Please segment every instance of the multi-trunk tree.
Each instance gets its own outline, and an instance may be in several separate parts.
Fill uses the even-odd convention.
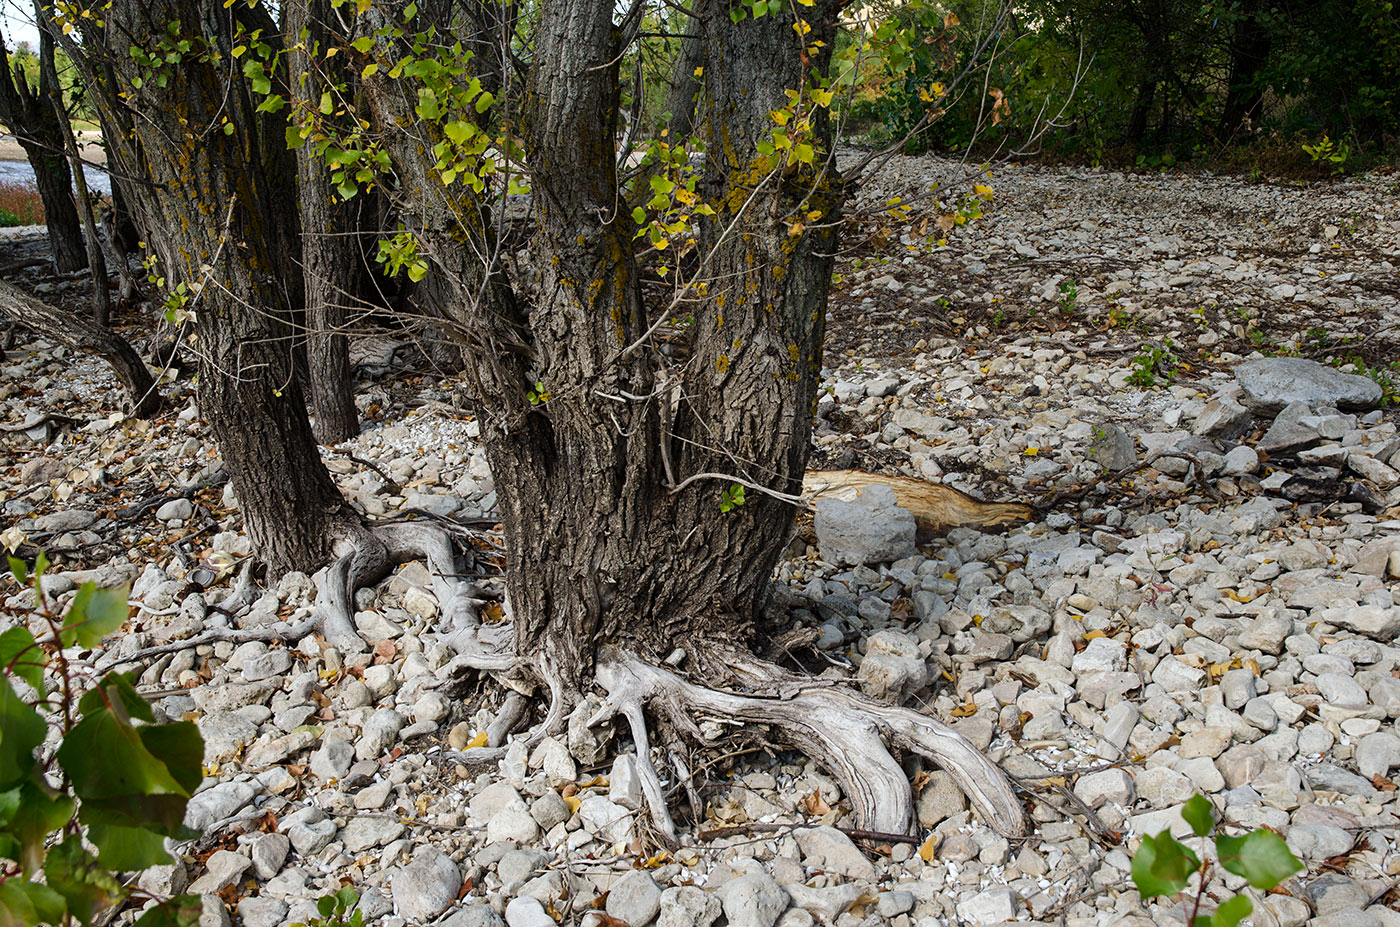
[[[773,568],[793,528],[820,377],[824,319],[846,184],[835,162],[831,112],[837,0],[702,0],[669,16],[695,83],[672,97],[692,135],[646,140],[642,165],[620,157],[619,65],[639,33],[646,2],[622,10],[611,0],[546,0],[529,7],[481,1],[296,3],[321,22],[281,38],[266,6],[203,0],[117,1],[77,46],[109,120],[129,133],[114,151],[123,168],[148,179],[137,207],[173,293],[172,310],[195,318],[202,408],[217,438],[258,553],[275,569],[314,567],[340,554],[321,576],[320,621],[349,627],[350,592],[394,558],[429,555],[462,666],[536,685],[550,704],[528,741],[624,719],[637,743],[647,800],[661,834],[674,832],[648,740],[657,731],[676,770],[693,769],[688,750],[705,743],[700,716],[756,725],[816,757],[839,777],[860,823],[878,831],[907,831],[914,821],[908,780],[891,750],[928,755],[955,772],[988,822],[1009,835],[1024,830],[1023,811],[1003,776],[966,741],[926,716],[781,670],[749,654],[765,627]],[[390,199],[398,222],[380,245],[383,265],[416,278],[433,273],[446,304],[438,308],[466,358],[465,378],[496,483],[505,542],[509,630],[477,623],[444,539],[399,525],[364,527],[343,503],[316,455],[295,360],[303,288],[288,144],[317,159],[343,202],[373,191]],[[299,55],[297,85],[323,87],[317,96],[292,87],[284,62],[289,47]],[[487,762],[502,755],[495,743],[459,758]],[[678,350],[662,351],[657,335],[664,326]]]

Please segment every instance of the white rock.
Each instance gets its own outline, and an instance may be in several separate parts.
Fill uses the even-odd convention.
[[[1011,888],[991,888],[956,904],[956,909],[959,917],[975,927],[998,924],[1015,919],[1017,912],[1017,895]]]
[[[431,920],[448,908],[456,899],[462,883],[462,877],[457,865],[445,854],[433,846],[420,848],[412,862],[394,873],[391,879],[391,893],[400,913],[409,920],[419,922]]]

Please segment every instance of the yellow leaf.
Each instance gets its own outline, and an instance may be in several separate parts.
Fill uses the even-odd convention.
[[[1039,446],[1029,446],[1024,451],[1024,455],[1033,457],[1038,455],[1039,451]]]
[[[945,28],[950,29],[959,25],[960,21],[957,15],[952,12],[948,12],[945,17],[944,24]]]
[[[974,703],[970,701],[950,711],[950,716],[960,718],[975,715],[978,711],[978,706]]]
[[[483,747],[487,745],[487,735],[484,730],[475,735],[466,745],[468,749]]]
[[[581,806],[581,799],[576,795],[567,795],[563,799],[570,811],[570,814],[576,813]]]
[[[930,862],[933,858],[939,843],[939,835],[935,833],[930,835],[918,850],[918,854],[925,863]]]
[[[1088,641],[1100,638],[1106,638],[1107,634],[1102,630],[1093,630],[1088,632],[1084,635],[1084,639]]]

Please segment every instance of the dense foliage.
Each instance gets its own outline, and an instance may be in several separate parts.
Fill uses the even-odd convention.
[[[986,148],[1017,148],[1036,127],[1044,131],[1033,149],[1098,161],[1118,155],[1145,168],[1167,166],[1187,158],[1212,158],[1244,148],[1284,155],[1283,161],[1328,172],[1396,155],[1400,132],[1400,20],[1389,0],[1346,0],[1270,5],[1258,0],[1209,0],[1200,4],[1170,0],[1029,0],[1000,20],[994,4],[976,0],[947,8],[966,25],[946,48],[937,28],[922,24],[931,39],[908,60],[867,59],[850,114],[873,128],[878,140],[898,139],[928,107],[928,87],[964,69],[990,31],[997,54],[984,85],[1005,95],[1010,119],[989,120],[986,115],[1000,100],[969,94],[949,107],[949,115],[905,146],[913,150],[961,148],[977,140]],[[901,7],[887,12],[886,24],[906,24],[931,12]]]

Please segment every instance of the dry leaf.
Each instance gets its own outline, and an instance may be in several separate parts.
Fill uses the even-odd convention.
[[[979,710],[977,705],[973,701],[968,701],[967,703],[954,709],[950,713],[951,716],[960,718],[975,715]]]
[[[821,798],[820,790],[814,790],[803,798],[801,804],[806,813],[813,816],[819,816],[825,814],[831,810],[829,805]]]
[[[927,863],[933,859],[940,841],[939,835],[935,833],[929,836],[919,848],[918,854],[923,861]]]

